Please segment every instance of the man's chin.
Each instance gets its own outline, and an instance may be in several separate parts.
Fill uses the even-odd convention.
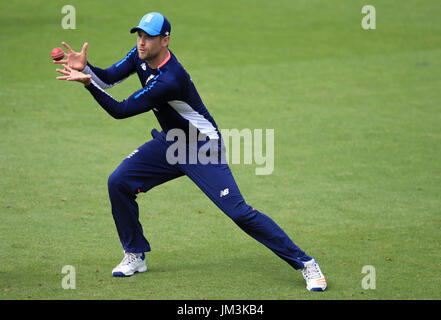
[[[138,50],[138,55],[139,59],[144,60],[146,59],[148,55],[147,54],[146,52],[139,52]]]

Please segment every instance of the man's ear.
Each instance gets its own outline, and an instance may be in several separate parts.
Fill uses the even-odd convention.
[[[161,43],[163,47],[168,47],[170,40],[170,36],[166,36],[161,39]]]

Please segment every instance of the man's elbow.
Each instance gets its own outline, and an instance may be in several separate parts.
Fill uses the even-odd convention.
[[[110,112],[112,111],[108,112],[111,117],[118,120],[127,118],[128,116],[126,114],[119,112]]]
[[[114,114],[116,115],[112,115],[114,119],[115,119],[119,120],[128,118],[128,116],[124,114]]]

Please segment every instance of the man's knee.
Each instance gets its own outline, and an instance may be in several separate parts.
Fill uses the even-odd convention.
[[[127,176],[122,170],[118,169],[117,169],[109,176],[107,184],[108,185],[108,189],[110,193],[117,191],[126,190],[128,191],[130,188],[128,187]]]
[[[232,206],[226,210],[225,210],[227,215],[236,223],[239,224],[246,224],[250,222],[257,214],[258,213],[255,209],[244,202],[242,202]]]

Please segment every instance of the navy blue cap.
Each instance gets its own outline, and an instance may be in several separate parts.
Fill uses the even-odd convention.
[[[170,35],[171,28],[170,24],[166,18],[161,14],[156,12],[148,13],[142,17],[138,25],[130,30],[131,33],[141,30],[147,33],[148,35],[153,36],[163,35],[166,36]]]

